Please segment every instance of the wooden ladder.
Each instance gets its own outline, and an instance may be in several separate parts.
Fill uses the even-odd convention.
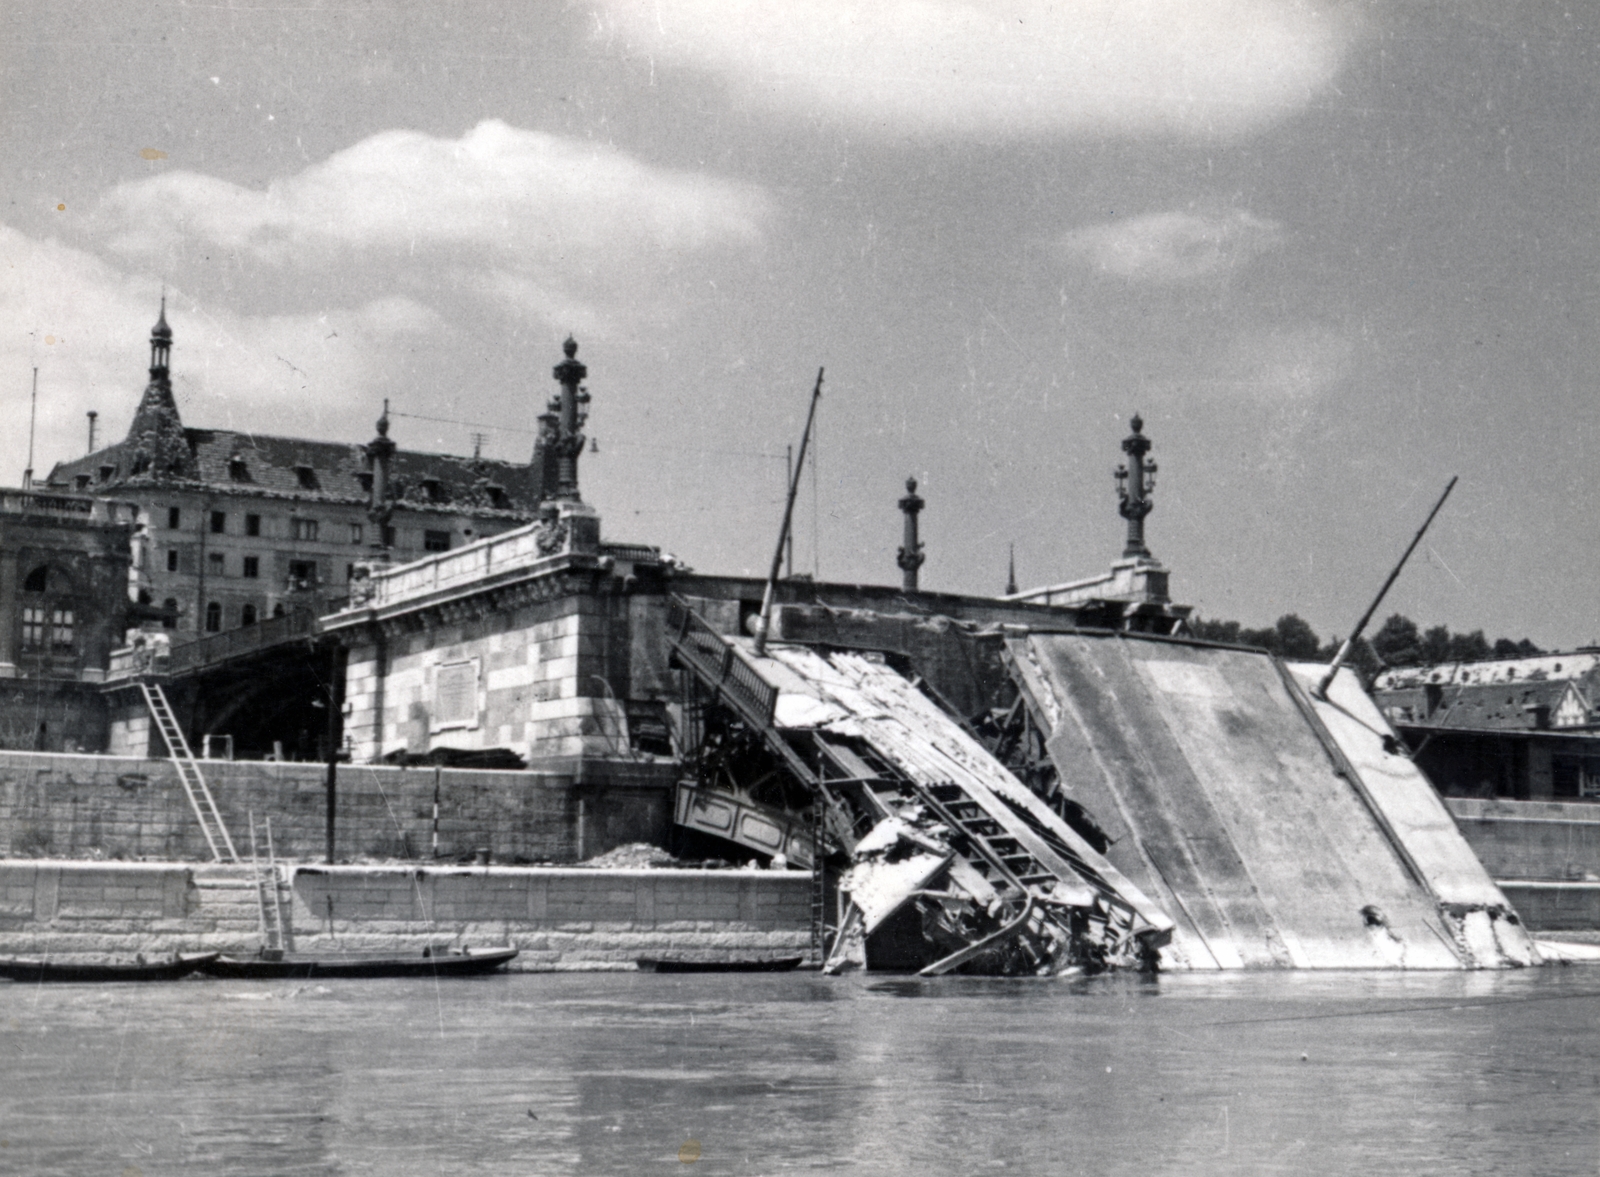
[[[169,755],[187,795],[215,861],[240,861],[230,836],[201,771],[160,684],[140,680],[139,685],[149,710],[167,747]]]

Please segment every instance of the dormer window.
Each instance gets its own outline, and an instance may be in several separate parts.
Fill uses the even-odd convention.
[[[509,504],[505,487],[494,484],[489,484],[486,489],[492,507],[496,509],[508,509]]]
[[[91,480],[90,476],[86,474],[79,474],[74,477],[74,483],[75,489],[81,492],[88,488]]]
[[[246,482],[251,481],[250,473],[243,456],[239,451],[234,451],[230,456],[228,462],[228,471],[230,479],[237,482]]]
[[[358,472],[357,476],[363,492],[369,493],[372,491],[374,481],[372,472]]]
[[[436,477],[425,477],[420,481],[427,501],[436,503],[446,501],[441,480]]]
[[[103,483],[109,481],[115,473],[115,466],[111,465],[102,465],[98,467],[99,481]]]
[[[315,469],[309,465],[297,465],[295,469],[301,489],[312,490],[318,490],[320,487]]]

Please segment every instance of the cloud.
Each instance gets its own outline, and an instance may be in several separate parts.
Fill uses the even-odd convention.
[[[1234,341],[1222,365],[1223,375],[1213,383],[1232,392],[1279,404],[1308,401],[1332,390],[1349,375],[1353,350],[1348,339],[1330,328],[1313,325],[1245,333]]]
[[[395,356],[441,332],[440,316],[411,298],[389,295],[348,307],[303,314],[243,315],[172,289],[167,314],[174,327],[173,376],[180,409],[190,424],[312,436],[363,436],[379,399],[404,378]],[[160,282],[154,275],[123,271],[88,252],[0,225],[0,316],[15,328],[0,336],[0,371],[23,372],[40,368],[35,469],[41,478],[55,461],[84,452],[87,409],[99,410],[99,442],[122,437],[146,380],[147,333],[156,316]],[[27,440],[24,428],[13,428],[0,437],[0,469],[6,482],[18,478],[26,460]],[[0,393],[0,408],[13,423],[27,420],[29,387],[14,382]]]
[[[835,118],[864,130],[953,132],[976,135],[1052,133],[1224,137],[1247,133],[1296,114],[1336,76],[1357,27],[1350,10],[1287,0],[896,0],[873,4],[851,0],[597,0],[603,15],[600,35],[619,39],[639,53],[709,70],[727,79],[742,98],[775,107]]]
[[[758,245],[772,213],[766,196],[756,188],[688,172],[653,167],[611,147],[576,141],[487,120],[454,141],[412,131],[384,131],[261,190],[179,170],[118,185],[102,198],[89,229],[120,256],[170,273],[219,251],[238,262],[286,271],[335,271],[346,277],[353,258],[368,272],[385,264],[425,287],[452,274],[462,278],[469,293],[526,300],[509,309],[558,321],[570,313],[592,323],[599,293],[625,288],[641,295],[662,284],[681,258],[701,251]]]
[[[1060,238],[1059,247],[1066,255],[1082,260],[1100,272],[1132,281],[1179,283],[1225,277],[1263,253],[1275,248],[1285,238],[1281,224],[1235,209],[1227,214],[1207,216],[1183,211],[1162,212],[1075,229]]]

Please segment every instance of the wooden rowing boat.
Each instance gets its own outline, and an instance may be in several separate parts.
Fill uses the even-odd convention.
[[[437,977],[481,974],[501,967],[518,955],[518,948],[502,947],[439,952],[424,950],[422,954],[402,956],[389,952],[316,954],[264,951],[259,956],[242,958],[220,956],[201,965],[202,971],[213,977],[238,979]]]
[[[141,956],[130,962],[96,963],[63,962],[44,959],[0,958],[0,977],[28,983],[52,982],[163,981],[177,980],[217,959],[219,953],[178,954],[168,959],[148,961]]]
[[[799,956],[792,957],[736,960],[696,960],[676,958],[639,958],[636,963],[642,971],[662,973],[753,972],[770,972],[789,971],[798,968],[803,958]]]

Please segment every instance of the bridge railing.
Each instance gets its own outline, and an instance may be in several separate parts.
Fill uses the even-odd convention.
[[[315,611],[297,610],[250,625],[178,644],[171,644],[163,633],[152,634],[140,644],[112,651],[105,681],[122,681],[144,674],[183,674],[295,640],[315,637],[321,630]]]

